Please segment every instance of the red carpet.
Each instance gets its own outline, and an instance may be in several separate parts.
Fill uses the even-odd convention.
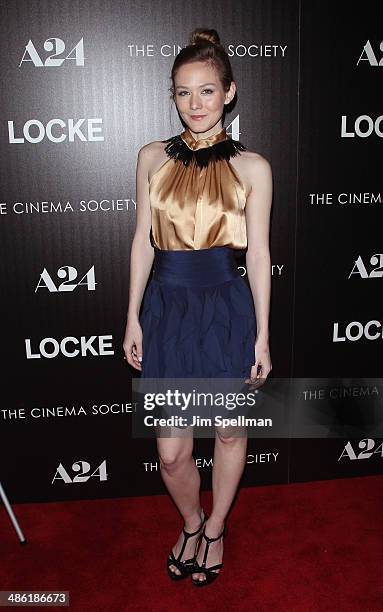
[[[336,612],[381,612],[383,608],[383,553],[382,520],[383,475],[359,478],[241,489],[228,521],[228,536],[225,542],[224,567],[218,580],[208,587],[197,589],[188,580],[173,584],[167,576],[164,564],[168,551],[175,542],[182,523],[170,498],[165,496],[57,503],[14,505],[14,511],[29,543],[21,546],[4,508],[0,506],[0,541],[1,551],[0,590],[70,590],[70,610],[78,611],[115,612],[136,610],[154,612],[231,610],[259,612]],[[201,500],[210,511],[211,492],[203,492]]]

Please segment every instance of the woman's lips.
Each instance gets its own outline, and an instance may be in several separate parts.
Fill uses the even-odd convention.
[[[204,115],[195,115],[190,117],[194,120],[200,120],[204,118],[206,116]]]

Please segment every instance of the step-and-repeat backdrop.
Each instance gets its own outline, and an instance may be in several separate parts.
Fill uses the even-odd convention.
[[[303,481],[382,472],[383,452],[378,422],[381,391],[378,378],[382,372],[382,174],[379,162],[383,133],[383,109],[378,89],[383,77],[383,46],[377,1],[368,3],[354,13],[350,3],[267,0],[195,0],[194,4],[172,0],[151,1],[107,0],[11,0],[0,3],[1,122],[0,126],[1,340],[0,479],[12,501],[23,502],[142,495],[165,493],[154,440],[132,436],[132,379],[140,374],[124,362],[122,348],[128,302],[130,251],[136,216],[135,169],[138,150],[146,143],[180,133],[183,128],[169,93],[171,64],[195,27],[215,27],[232,61],[239,101],[224,123],[232,136],[270,160],[275,178],[271,229],[272,283],[270,335],[273,377],[303,381],[302,396],[317,423],[324,422],[323,435],[250,439],[242,486]],[[211,486],[213,439],[196,439],[194,453],[205,489]]]

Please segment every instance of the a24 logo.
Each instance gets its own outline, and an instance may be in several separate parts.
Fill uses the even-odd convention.
[[[383,67],[383,55],[378,59],[377,55],[374,51],[373,47],[369,39],[364,46],[361,54],[356,64],[357,66],[362,61],[366,61],[372,66],[379,67]],[[383,53],[383,40],[379,46],[379,50]]]
[[[107,481],[106,460],[104,460],[92,473],[90,462],[79,460],[74,462],[71,469],[72,473],[79,472],[72,477],[61,463],[59,465],[54,476],[51,484],[58,480],[60,480],[67,484],[76,483],[83,483],[88,482],[90,478],[95,478],[101,481]]]
[[[365,438],[359,441],[358,444],[359,451],[355,451],[350,441],[347,443],[338,459],[339,462],[343,458],[348,458],[349,460],[353,460],[370,459],[374,454],[378,455],[383,458],[383,442],[381,443],[373,450],[377,443],[374,439]]]
[[[19,67],[25,62],[31,62],[36,67],[59,67],[67,60],[74,61],[76,66],[84,66],[84,48],[83,37],[66,56],[64,55],[66,46],[62,39],[53,37],[45,40],[43,47],[47,53],[54,51],[54,52],[43,60],[40,56],[33,43],[30,39],[25,48],[24,53],[18,67]],[[63,57],[57,57],[61,55]]]
[[[56,273],[58,278],[64,279],[60,284],[56,285],[46,268],[43,269],[35,289],[35,293],[42,288],[48,289],[49,292],[67,292],[74,291],[79,286],[86,286],[89,291],[94,291],[96,286],[94,265],[88,270],[84,276],[75,282],[78,276],[78,272],[75,267],[67,265],[59,268]]]

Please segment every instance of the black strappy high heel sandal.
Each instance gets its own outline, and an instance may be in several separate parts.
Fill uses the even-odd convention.
[[[180,551],[176,559],[172,550],[167,560],[167,570],[169,577],[173,580],[180,580],[189,576],[194,567],[198,545],[200,538],[197,539],[196,543],[194,556],[190,559],[183,561],[180,560],[185,549],[187,541],[190,537],[195,536],[199,533],[208,518],[208,516],[202,508],[203,518],[201,518],[201,523],[198,529],[194,532],[187,532],[183,527],[183,532],[184,540]],[[181,572],[177,574],[169,568],[172,564]]]
[[[203,531],[202,537],[199,541],[200,545],[203,537],[206,541],[206,545],[204,553],[203,561],[200,566],[196,560],[192,570],[191,574],[198,573],[205,573],[205,580],[196,579],[191,576],[192,582],[195,586],[204,586],[211,583],[219,576],[220,572],[212,571],[219,569],[223,567],[223,562],[212,566],[208,568],[206,567],[206,563],[210,544],[215,541],[217,541],[227,535],[227,527],[226,524],[224,528],[219,536],[215,538],[211,538],[205,535],[205,527]],[[198,550],[196,556],[197,558]]]

